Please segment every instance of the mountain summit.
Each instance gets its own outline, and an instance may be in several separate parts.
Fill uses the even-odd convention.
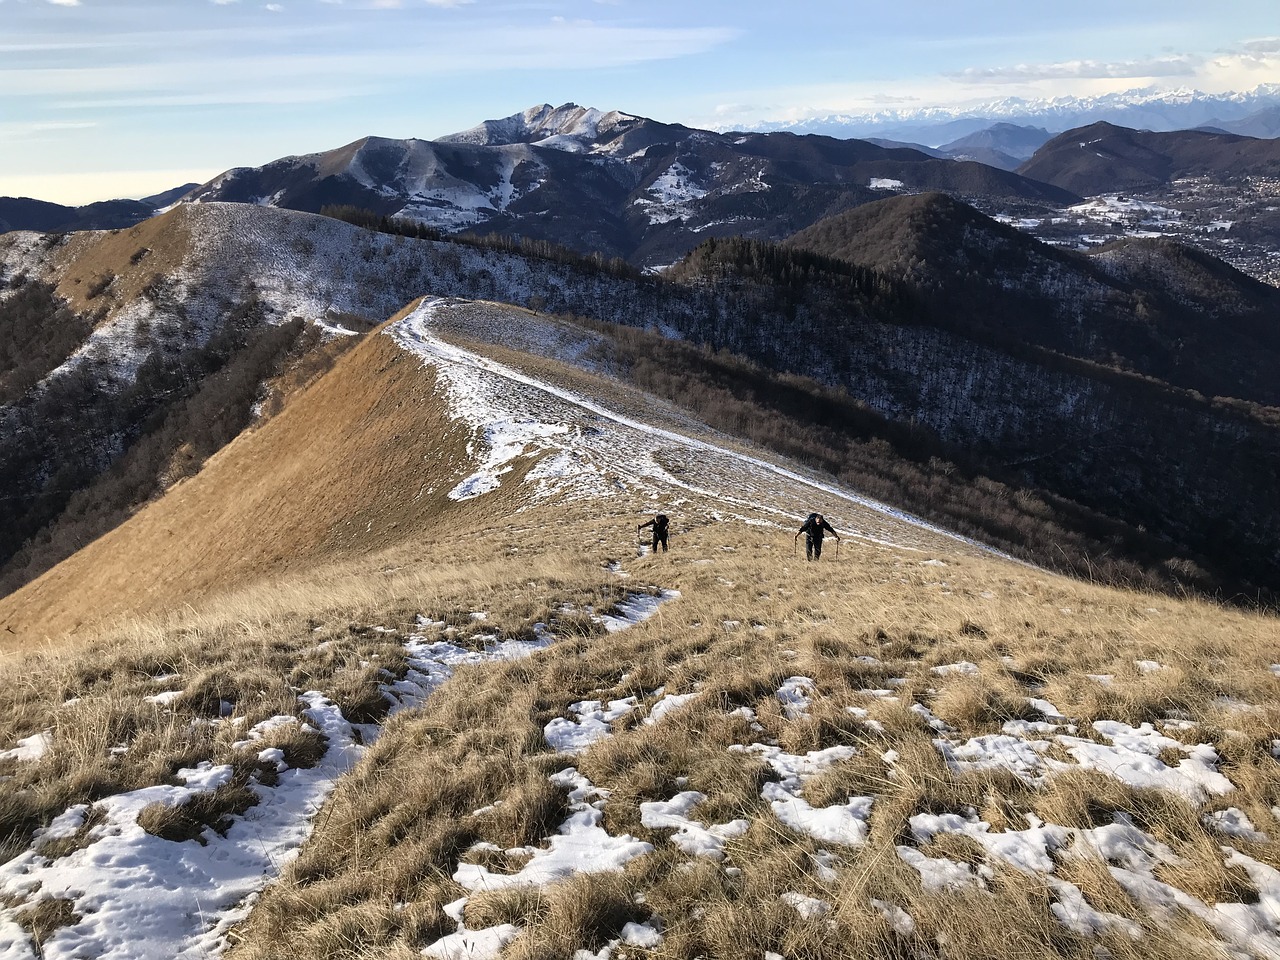
[[[261,167],[232,169],[190,195],[190,200],[243,202],[317,212],[329,205],[356,206],[380,215],[417,221],[444,232],[499,233],[546,241],[648,267],[670,264],[709,236],[741,235],[777,241],[826,216],[897,191],[940,190],[960,196],[1018,203],[1065,204],[1080,199],[1067,191],[978,163],[938,159],[912,149],[886,148],[861,141],[774,134],[720,134],[572,104],[555,107],[544,104],[434,141],[367,138],[323,153],[280,159]]]
[[[508,117],[484,122],[468,130],[438,138],[436,142],[492,146],[523,143],[575,152],[593,152],[605,138],[609,138],[643,123],[653,123],[619,111],[603,111],[570,103],[555,107],[544,103]]]

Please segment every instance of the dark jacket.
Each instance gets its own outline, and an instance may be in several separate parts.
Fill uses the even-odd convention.
[[[811,514],[801,527],[799,532],[806,534],[809,538],[820,541],[824,538],[824,531],[829,532],[838,539],[838,534],[830,524],[826,521],[825,517],[819,521],[817,514]]]
[[[666,534],[668,527],[669,521],[667,516],[663,514],[657,514],[654,519],[639,525],[639,529],[646,527],[653,526],[655,534],[660,536]]]

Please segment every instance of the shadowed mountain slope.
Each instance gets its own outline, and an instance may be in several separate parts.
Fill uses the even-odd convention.
[[[1131,371],[1209,395],[1229,396],[1272,405],[1280,404],[1280,388],[1272,372],[1280,362],[1280,291],[1243,275],[1221,261],[1170,241],[1127,241],[1086,256],[1044,244],[940,193],[882,200],[816,224],[787,241],[789,245],[849,261],[905,281],[928,305],[932,313],[921,320],[987,343],[1020,343]]]
[[[1280,141],[1219,132],[1188,130],[1163,133],[1136,130],[1101,122],[1062,133],[1040,147],[1031,159],[1017,169],[1020,174],[1086,196],[1109,192],[1149,188],[1184,177],[1208,175],[1221,180],[1244,176],[1275,176],[1280,167]]]

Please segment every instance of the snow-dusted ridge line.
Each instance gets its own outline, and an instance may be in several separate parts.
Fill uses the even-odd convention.
[[[649,423],[638,421],[577,393],[527,375],[487,357],[446,342],[435,331],[435,319],[441,310],[470,301],[425,299],[406,316],[384,330],[404,349],[421,358],[425,364],[437,369],[453,388],[451,399],[455,416],[473,421],[477,427],[488,427],[501,420],[496,402],[476,380],[475,373],[480,371],[562,401],[621,427],[679,445],[685,449],[724,456],[777,477],[974,548],[1003,556],[989,547],[932,524],[920,518],[834,484],[810,477],[769,461]],[[795,515],[765,504],[736,499],[719,491],[706,490],[667,474],[661,479],[690,492],[794,520]],[[540,453],[557,447],[544,429],[537,438],[542,444]],[[492,456],[486,464],[493,469]],[[515,411],[503,411],[513,417]]]

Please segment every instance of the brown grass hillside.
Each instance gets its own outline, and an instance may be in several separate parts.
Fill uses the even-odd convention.
[[[166,277],[177,273],[186,261],[191,241],[191,219],[181,207],[129,228],[107,231],[88,231],[68,235],[53,262],[58,268],[58,292],[78,311],[93,312],[105,307],[109,310],[143,296],[143,290],[157,275]]]
[[[173,486],[162,498],[34,582],[0,601],[0,619],[10,646],[32,644],[120,614],[136,615],[177,607],[233,585],[313,565],[317,560],[363,553],[415,535],[437,522],[447,487],[433,486],[457,468],[463,441],[444,414],[429,373],[386,338],[373,335],[260,429],[248,431],[212,459],[198,476]]]

